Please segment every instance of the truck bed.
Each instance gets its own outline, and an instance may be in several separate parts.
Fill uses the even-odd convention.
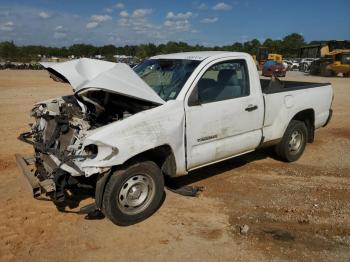
[[[265,113],[263,133],[264,133],[265,141],[273,141],[282,137],[291,119],[300,112],[304,111],[308,111],[313,115],[314,121],[314,128],[316,129],[323,126],[326,123],[330,113],[329,110],[331,106],[332,98],[332,88],[330,83],[319,83],[291,81],[281,81],[277,79],[260,79],[261,83],[261,87],[264,95],[265,107]],[[288,118],[288,122],[284,120]]]
[[[282,81],[278,79],[260,79],[261,86],[263,94],[270,94],[274,93],[285,92],[304,89],[313,88],[330,85],[330,83],[319,83],[309,82],[289,81]]]

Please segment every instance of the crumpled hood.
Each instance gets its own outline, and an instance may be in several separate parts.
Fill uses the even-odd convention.
[[[49,72],[62,81],[70,83],[75,93],[81,95],[90,89],[99,89],[116,93],[141,100],[151,102],[157,104],[163,104],[166,102],[160,98],[157,93],[140,78],[127,64],[121,63],[117,63],[85,58],[58,63],[41,63]]]

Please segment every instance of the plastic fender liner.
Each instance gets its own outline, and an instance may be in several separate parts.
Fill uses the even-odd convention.
[[[105,187],[112,173],[112,170],[110,170],[106,172],[99,175],[99,176],[96,183],[95,194],[95,200],[96,206],[99,210],[100,209],[102,208],[102,204]]]

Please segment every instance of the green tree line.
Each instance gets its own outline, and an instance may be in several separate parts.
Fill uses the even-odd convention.
[[[269,38],[262,42],[256,39],[242,43],[238,42],[229,45],[209,47],[201,45],[190,45],[184,42],[169,42],[165,44],[156,45],[151,43],[147,44],[133,45],[126,45],[122,47],[117,47],[113,45],[95,46],[87,44],[75,44],[68,47],[51,47],[36,45],[18,46],[12,41],[0,42],[0,58],[4,60],[25,62],[36,61],[40,60],[39,55],[49,57],[53,56],[58,57],[67,57],[73,55],[76,57],[92,57],[96,55],[100,55],[105,56],[107,60],[113,60],[113,55],[122,55],[135,56],[142,59],[159,54],[173,53],[177,52],[196,51],[222,50],[231,51],[246,52],[254,55],[258,47],[263,46],[268,48],[270,53],[277,53],[281,54],[285,57],[296,57],[298,54],[298,49],[302,46],[306,44],[302,35],[295,33],[286,36],[281,40],[274,40]]]

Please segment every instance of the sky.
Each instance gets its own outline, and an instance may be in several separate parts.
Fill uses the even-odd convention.
[[[87,0],[0,0],[0,41],[13,41],[18,45],[30,45],[67,46],[78,43],[101,45],[112,44],[119,46],[147,43],[153,43],[158,44],[170,41],[183,41],[188,43],[210,46],[231,44],[235,42],[244,42],[256,38],[263,42],[266,38],[280,39],[289,34],[294,32],[302,34],[306,41],[318,40],[343,39],[350,39],[350,0],[320,0],[316,1],[308,0],[277,0],[220,0],[216,1],[208,0],[180,0],[176,1],[148,0],[132,0],[124,1],[102,0],[97,1]]]

